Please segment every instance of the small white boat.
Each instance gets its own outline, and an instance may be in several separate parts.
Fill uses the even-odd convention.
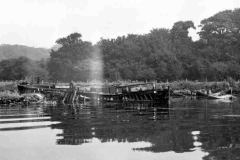
[[[209,95],[207,96],[211,99],[235,99],[236,97],[232,95],[227,94],[225,95]]]
[[[197,91],[197,96],[210,99],[224,99],[229,100],[236,99],[236,97],[230,94],[224,94],[223,92],[219,92],[211,94],[207,94],[201,91]]]

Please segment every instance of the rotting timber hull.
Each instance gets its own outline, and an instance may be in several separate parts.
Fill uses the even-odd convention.
[[[86,98],[91,100],[108,101],[159,101],[163,102],[166,101],[166,103],[169,99],[169,90],[167,89],[163,89],[165,90],[149,90],[141,91],[129,92],[125,92],[117,94],[108,94],[93,92],[78,92],[75,94],[81,97],[82,97],[82,99]],[[70,94],[71,94],[71,92],[67,93]]]
[[[17,85],[18,91],[20,94],[29,93],[34,93],[34,92],[38,91],[38,88],[33,87],[25,85]]]
[[[47,92],[58,92],[62,90],[60,89],[54,89],[52,85],[17,85],[18,91],[21,94],[27,93],[31,93],[42,92],[42,93]]]
[[[163,89],[165,90],[148,90],[144,91],[130,92],[123,93],[123,100],[127,100],[144,101],[168,101],[169,99],[169,93],[168,89]]]

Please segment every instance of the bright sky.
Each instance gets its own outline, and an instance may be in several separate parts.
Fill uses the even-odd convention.
[[[58,38],[65,37],[74,32],[82,33],[82,39],[86,41],[91,41],[93,44],[100,40],[101,37],[106,38],[114,38],[132,33],[137,34],[143,34],[147,33],[154,28],[166,28],[171,29],[174,23],[181,20],[192,20],[197,27],[199,25],[201,20],[209,17],[220,11],[228,9],[240,8],[240,0],[0,0],[0,44],[19,44],[36,47],[42,47],[49,48],[53,46]],[[191,30],[191,34],[194,40],[198,38]]]

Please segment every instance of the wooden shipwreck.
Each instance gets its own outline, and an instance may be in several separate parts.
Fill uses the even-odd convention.
[[[113,101],[119,101],[117,102],[126,101],[168,101],[170,96],[170,91],[169,87],[164,89],[156,89],[156,84],[154,83],[143,83],[139,84],[135,84],[127,85],[120,86],[122,85],[116,86],[99,86],[91,87],[90,90],[81,90],[74,88],[72,90],[68,90],[65,94],[63,101],[64,102],[72,102],[82,100]]]
[[[50,85],[38,85],[20,84],[18,85],[18,89],[20,93],[29,93],[38,92],[42,93],[57,92],[62,94],[63,95],[62,102],[65,103],[73,103],[81,101],[91,100],[96,101],[116,101],[120,102],[129,101],[139,101],[143,102],[148,101],[157,101],[168,102],[168,101],[170,97],[170,89],[169,87],[160,89],[157,89],[155,83],[145,83],[125,85],[98,86],[92,86],[87,88],[85,87],[79,87],[75,86],[70,83],[70,85],[68,86],[60,87],[62,86]]]

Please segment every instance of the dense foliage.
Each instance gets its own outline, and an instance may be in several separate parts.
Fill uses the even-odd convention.
[[[89,42],[85,42],[81,40],[81,34],[77,33],[75,33],[70,35],[65,38],[60,38],[55,42],[63,47],[60,48],[56,51],[52,50],[50,54],[51,57],[48,66],[50,75],[53,80],[61,80],[65,81],[72,80],[82,80],[82,81],[86,80],[89,76],[90,72],[89,71],[90,67],[89,66],[89,60],[91,60],[91,56],[90,54],[93,50],[93,45]]]
[[[193,21],[180,21],[175,23],[171,29],[160,28],[151,30],[150,33],[143,35],[130,34],[126,36],[117,37],[116,39],[101,39],[94,47],[91,43],[82,41],[80,33],[74,33],[64,38],[58,39],[57,44],[63,45],[59,50],[51,52],[51,60],[49,66],[49,72],[52,79],[57,80],[57,79],[66,81],[73,80],[84,80],[96,78],[99,79],[117,80],[121,79],[136,80],[157,80],[161,81],[182,79],[197,80],[223,80],[230,77],[236,79],[240,79],[240,8],[233,10],[228,10],[220,12],[208,18],[201,21],[201,30],[199,33],[200,39],[194,43],[189,35],[189,28],[195,29]],[[102,73],[102,75],[92,77],[90,73],[96,73],[98,72]],[[99,63],[98,67],[94,67],[92,60]],[[98,49],[97,56],[93,54]],[[102,71],[98,71],[101,66]]]
[[[26,78],[31,79],[35,77],[41,77],[42,80],[47,80],[48,78],[47,65],[47,61],[43,59],[39,61],[35,61],[28,59],[30,58],[22,57],[18,57],[20,58],[15,58],[3,60],[0,63],[0,79],[3,80],[25,80]]]
[[[189,29],[195,29],[195,24],[191,21],[180,21],[175,23],[171,29],[159,28],[153,29],[147,34],[142,35],[132,34],[125,36],[120,36],[114,39],[101,39],[95,46],[90,42],[81,40],[82,35],[78,33],[73,33],[56,41],[56,47],[50,51],[50,59],[48,64],[40,65],[40,62],[32,68],[37,68],[38,74],[42,73],[46,77],[48,71],[50,79],[56,81],[68,81],[72,80],[77,81],[85,81],[94,79],[115,81],[116,80],[139,80],[143,81],[148,80],[169,81],[182,79],[211,81],[218,80],[223,80],[231,77],[236,80],[240,79],[240,8],[233,10],[226,10],[218,13],[208,18],[201,21],[200,27],[201,29],[199,33],[200,39],[194,42],[189,35]],[[20,58],[17,60],[10,59],[9,62],[2,61],[0,67],[2,68],[1,77],[5,79],[18,79],[35,72],[28,67],[38,63],[21,62],[25,59]],[[17,70],[11,69],[10,65],[17,66]],[[6,68],[10,71],[5,72]]]

